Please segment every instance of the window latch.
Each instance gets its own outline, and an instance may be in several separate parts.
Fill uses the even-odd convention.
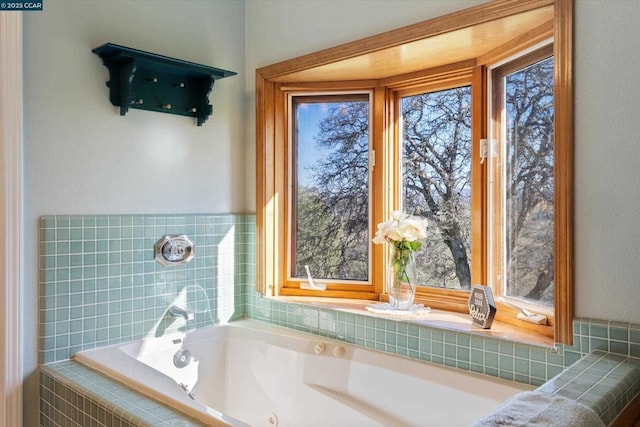
[[[480,164],[484,163],[487,157],[491,156],[491,158],[497,158],[497,140],[493,139],[480,139]]]

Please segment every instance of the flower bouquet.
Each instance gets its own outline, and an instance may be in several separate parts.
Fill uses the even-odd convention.
[[[387,285],[387,290],[390,305],[395,309],[404,310],[411,308],[414,300],[416,287],[414,253],[420,249],[423,241],[426,237],[426,231],[427,223],[426,219],[405,214],[398,211],[393,211],[391,220],[379,223],[373,242],[377,244],[388,243],[392,250],[388,272]]]

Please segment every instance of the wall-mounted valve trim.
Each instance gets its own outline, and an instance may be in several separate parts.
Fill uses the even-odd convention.
[[[195,244],[185,235],[166,235],[156,242],[154,248],[156,261],[163,265],[168,266],[183,264],[189,262],[195,255]]]

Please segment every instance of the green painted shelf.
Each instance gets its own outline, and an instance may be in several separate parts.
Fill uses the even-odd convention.
[[[91,51],[99,56],[109,71],[109,98],[111,103],[120,108],[120,115],[124,116],[131,108],[181,115],[196,118],[197,125],[201,127],[214,110],[208,100],[216,80],[236,75],[236,72],[215,68],[110,43],[106,43]]]

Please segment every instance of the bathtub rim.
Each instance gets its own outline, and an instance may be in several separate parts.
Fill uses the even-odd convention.
[[[216,409],[188,398],[186,394],[172,378],[148,366],[143,362],[133,358],[129,352],[122,350],[122,348],[138,345],[146,341],[182,339],[186,344],[187,336],[192,335],[194,340],[217,338],[224,338],[232,328],[245,331],[250,334],[271,334],[283,339],[301,340],[307,343],[305,352],[313,354],[316,343],[323,343],[328,346],[327,353],[336,347],[342,346],[347,348],[347,355],[357,351],[364,356],[367,362],[375,361],[374,365],[380,366],[380,357],[399,358],[413,363],[424,364],[426,368],[451,373],[457,376],[471,377],[498,385],[517,388],[521,391],[535,389],[531,385],[431,362],[361,346],[333,338],[296,330],[250,318],[246,318],[227,323],[207,326],[183,332],[173,333],[158,337],[149,337],[104,347],[86,350],[76,353],[72,359],[103,374],[122,384],[165,405],[172,407],[190,417],[209,425],[218,426],[247,426],[249,425]],[[91,355],[96,353],[105,354],[107,358],[114,357],[124,360],[123,365],[131,368],[126,373],[111,368],[93,359]],[[139,377],[150,377],[160,384],[162,393],[147,384],[149,382]],[[211,335],[211,330],[216,330],[215,334]]]

